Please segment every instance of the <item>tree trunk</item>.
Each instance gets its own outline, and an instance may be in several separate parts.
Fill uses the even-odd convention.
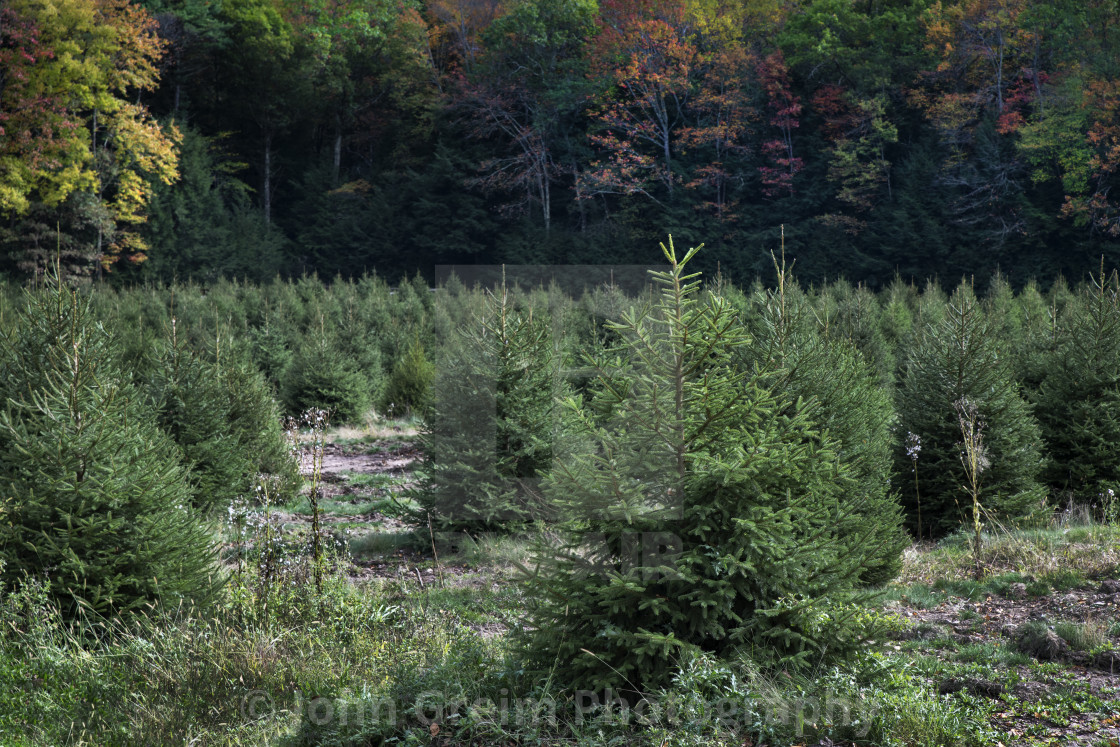
[[[576,194],[576,203],[579,213],[579,229],[580,233],[586,233],[587,225],[586,207],[584,203],[585,199],[582,193],[582,189],[578,164],[573,163],[572,169],[572,173],[574,177],[574,187]]]
[[[673,192],[673,181],[671,169],[671,161],[670,134],[667,128],[665,129],[662,140],[666,174],[666,183],[669,195],[672,196]]]
[[[334,124],[335,126],[333,153],[332,187],[338,188],[340,182],[341,156],[342,144],[342,131],[341,118],[336,112]]]
[[[264,163],[263,184],[262,193],[264,217],[266,225],[271,225],[271,164],[272,156],[271,152],[272,136],[270,131],[265,137]]]

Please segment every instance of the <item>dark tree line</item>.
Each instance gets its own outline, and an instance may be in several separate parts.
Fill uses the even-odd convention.
[[[1120,212],[1114,193],[1120,133],[1115,6],[1104,1],[1043,3],[1036,0],[802,0],[429,0],[12,0],[0,15],[0,249],[9,275],[31,274],[59,251],[72,271],[135,279],[359,275],[368,269],[393,277],[442,264],[635,262],[666,233],[713,248],[698,261],[742,282],[764,271],[783,224],[789,252],[805,282],[838,277],[884,286],[894,277],[988,277],[999,267],[1013,284],[1083,274],[1099,256],[1116,257]]]

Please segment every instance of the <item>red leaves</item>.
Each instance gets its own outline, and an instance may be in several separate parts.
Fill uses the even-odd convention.
[[[583,175],[578,195],[585,199],[602,193],[641,194],[654,198],[650,190],[658,181],[671,196],[678,177],[673,173],[672,156],[696,70],[698,52],[685,27],[683,4],[676,2],[661,4],[636,0],[604,0],[599,33],[595,40],[594,73],[615,85],[621,95],[603,104],[596,118],[602,130],[590,139],[607,157],[592,164],[594,170]]]
[[[771,165],[760,167],[764,195],[774,197],[793,194],[793,178],[803,167],[803,160],[793,154],[792,130],[800,126],[799,118],[802,110],[800,98],[793,93],[788,70],[781,52],[777,50],[762,60],[757,67],[758,77],[767,98],[770,125],[778,129],[780,137],[766,141],[762,146],[762,151],[769,159]]]
[[[1023,68],[1015,81],[1010,87],[1005,97],[1004,108],[997,121],[997,129],[1000,134],[1013,134],[1025,124],[1027,115],[1032,105],[1036,102],[1038,89],[1048,81],[1048,74],[1027,68]]]
[[[0,68],[4,84],[0,89],[0,156],[10,157],[18,167],[0,171],[0,211],[9,210],[20,212],[26,208],[28,195],[34,188],[39,172],[60,168],[67,148],[68,136],[78,129],[80,122],[68,109],[62,96],[48,88],[46,92],[34,80],[35,65],[55,59],[54,49],[42,43],[38,26],[33,19],[22,17],[9,7],[0,7]]]

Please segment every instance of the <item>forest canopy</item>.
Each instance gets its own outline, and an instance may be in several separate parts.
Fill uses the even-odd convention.
[[[1120,198],[1113,194],[1120,158],[1120,9],[1103,0],[665,0],[11,0],[0,9],[0,270],[12,278],[37,273],[58,253],[70,273],[124,281],[289,275],[430,274],[440,264],[636,262],[665,233],[712,248],[699,262],[743,283],[766,271],[781,226],[803,282],[843,277],[877,287],[902,278],[975,276],[982,283],[999,269],[1015,286],[1064,274],[1079,279],[1103,255],[1111,266],[1120,256]]]

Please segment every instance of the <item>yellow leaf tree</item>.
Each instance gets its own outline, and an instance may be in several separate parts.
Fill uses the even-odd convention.
[[[0,150],[0,213],[12,219],[5,246],[21,268],[30,271],[42,266],[63,243],[63,231],[69,269],[89,272],[99,267],[108,268],[119,260],[144,261],[148,248],[134,228],[145,220],[145,209],[157,180],[166,184],[177,179],[177,130],[173,124],[159,125],[139,101],[139,93],[156,88],[159,76],[157,66],[165,44],[157,37],[155,20],[142,8],[126,0],[8,0],[9,22],[0,27],[0,49],[21,62],[11,84],[0,89],[0,112],[24,112],[5,124],[21,137],[3,140]],[[57,239],[33,228],[43,224],[59,226]]]

